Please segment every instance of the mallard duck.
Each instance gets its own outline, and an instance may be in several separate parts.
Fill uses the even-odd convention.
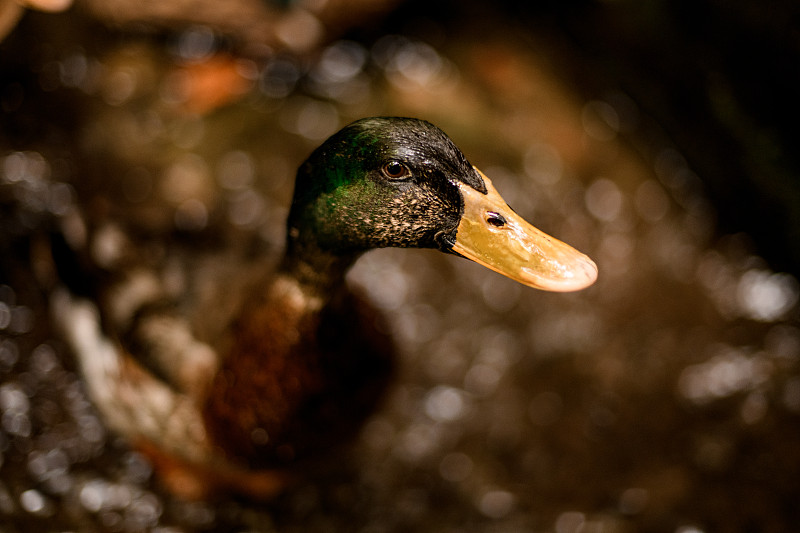
[[[176,287],[169,274],[143,271],[117,276],[91,299],[58,289],[52,302],[55,316],[77,357],[90,395],[110,427],[146,452],[178,492],[199,497],[218,486],[266,498],[285,487],[300,464],[352,436],[379,399],[391,371],[391,343],[375,326],[375,317],[347,288],[344,275],[362,253],[378,247],[431,248],[472,260],[533,288],[569,292],[589,286],[597,277],[597,267],[588,257],[528,224],[506,204],[485,175],[471,164],[446,134],[429,122],[407,118],[369,118],[356,121],[326,140],[299,168],[288,218],[285,253],[271,273],[259,257],[240,267],[223,255],[213,255],[210,286],[184,280]],[[197,257],[183,258],[178,250],[162,264],[199,266]]]

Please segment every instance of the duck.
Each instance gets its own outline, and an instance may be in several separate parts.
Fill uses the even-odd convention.
[[[124,274],[103,275],[101,289],[79,291],[64,282],[52,291],[52,315],[75,357],[89,395],[110,430],[144,453],[171,491],[191,500],[226,491],[261,499],[273,498],[315,469],[334,450],[349,443],[378,404],[391,380],[394,364],[394,347],[373,306],[349,288],[344,275],[363,253],[382,247],[428,248],[475,262],[532,288],[559,292],[576,291],[590,286],[597,279],[598,268],[589,257],[534,227],[512,210],[483,173],[474,166],[443,131],[425,120],[400,117],[373,117],[356,120],[328,138],[299,166],[287,219],[285,249],[276,261],[251,253],[244,262],[211,250],[203,260],[176,246],[161,253],[158,268],[128,268]],[[175,283],[175,274],[191,267],[204,273],[203,281],[189,277]],[[53,252],[56,264],[65,254]]]

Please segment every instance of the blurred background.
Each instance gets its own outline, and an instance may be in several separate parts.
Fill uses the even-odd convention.
[[[800,82],[800,5],[782,0],[765,3],[692,0],[518,2],[361,0],[177,0],[170,2],[118,0],[0,1],[0,346],[0,531],[206,531],[667,532],[684,533],[792,531],[800,521],[800,334],[797,304],[800,293],[800,163],[795,138]],[[72,356],[50,323],[41,238],[79,213],[92,228],[111,221],[135,246],[164,247],[175,241],[196,243],[198,250],[252,240],[279,254],[296,166],[326,137],[357,117],[380,115],[418,116],[441,126],[527,220],[594,257],[601,271],[597,285],[574,295],[531,291],[474,264],[425,250],[378,250],[364,256],[347,277],[383,311],[400,352],[399,372],[384,404],[366,424],[344,472],[309,482],[269,503],[180,501],[162,490],[145,458],[107,430],[86,396]]]

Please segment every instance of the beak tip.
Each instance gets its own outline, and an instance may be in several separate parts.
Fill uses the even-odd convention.
[[[574,258],[568,268],[561,272],[562,275],[554,276],[552,271],[548,275],[541,272],[529,271],[527,276],[520,280],[525,284],[531,287],[552,292],[573,292],[585,289],[594,284],[597,280],[599,271],[597,265],[587,256],[580,254],[580,258]]]
[[[587,288],[595,283],[597,279],[599,274],[599,270],[595,262],[586,256],[584,266],[583,264],[584,284],[579,288]]]
[[[581,290],[589,287],[595,283],[598,277],[599,271],[595,262],[587,256],[584,255],[580,260],[576,261],[575,270],[575,274],[570,283],[566,284],[568,288],[565,290],[574,291]]]

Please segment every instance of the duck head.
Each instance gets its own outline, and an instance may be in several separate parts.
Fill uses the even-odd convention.
[[[472,165],[444,132],[428,122],[410,118],[377,117],[359,120],[345,127],[316,149],[298,171],[293,201],[289,216],[287,257],[293,258],[292,267],[302,264],[316,273],[332,264],[348,265],[361,253],[372,248],[391,247],[437,248],[441,251],[465,257],[531,287],[554,291],[574,291],[590,286],[597,278],[597,267],[588,257],[566,244],[538,230],[515,213],[495,190],[489,178]]]

